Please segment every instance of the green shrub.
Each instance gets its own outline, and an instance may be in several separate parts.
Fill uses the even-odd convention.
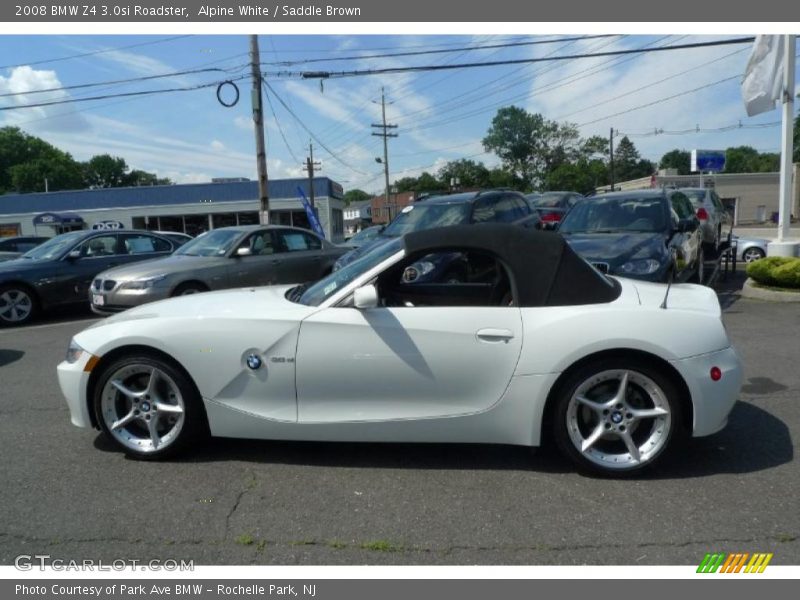
[[[783,287],[787,288],[800,289],[800,258],[790,257],[769,257],[755,261],[747,265],[746,271],[748,276],[758,283],[766,286]]]

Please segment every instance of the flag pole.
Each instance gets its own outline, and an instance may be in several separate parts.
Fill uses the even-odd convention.
[[[782,104],[782,133],[779,206],[778,233],[778,242],[787,241],[790,235],[790,224],[792,204],[792,171],[794,106],[795,86],[795,55],[796,35],[786,35],[784,47],[784,80]]]

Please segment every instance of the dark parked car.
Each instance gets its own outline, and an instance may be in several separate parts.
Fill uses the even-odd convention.
[[[74,304],[85,304],[88,291],[94,276],[111,267],[168,255],[175,249],[176,245],[168,239],[148,232],[138,231],[115,230],[111,231],[79,231],[62,234],[30,250],[19,258],[0,263],[0,325],[19,325],[29,322],[38,312]]]
[[[112,314],[135,306],[170,297],[230,288],[316,281],[332,271],[333,262],[348,249],[335,246],[308,230],[292,227],[255,225],[214,229],[201,235],[177,249],[171,256],[138,264],[114,268],[97,275],[89,292],[92,311],[101,314]]]
[[[27,236],[15,236],[13,237],[0,238],[0,261],[11,260],[20,256],[24,253],[47,241],[49,237]]]
[[[502,223],[514,223],[527,227],[542,229],[541,221],[537,213],[531,209],[522,193],[501,190],[489,190],[448,195],[428,197],[404,208],[381,233],[370,242],[342,256],[334,266],[334,270],[341,268],[388,241],[411,232],[463,224]],[[457,259],[459,255],[452,255],[449,261],[420,261],[409,268],[407,281],[431,282],[436,281],[462,281],[464,277]]]
[[[694,280],[700,282],[704,281],[702,238],[699,222],[687,197],[678,190],[641,190],[637,191],[609,193],[585,199],[576,204],[560,224],[558,230],[575,250],[602,272],[625,277],[657,282]]]
[[[533,209],[537,211],[545,227],[549,229],[555,228],[569,210],[579,201],[585,197],[575,192],[555,191],[540,193],[526,195],[526,198]]]

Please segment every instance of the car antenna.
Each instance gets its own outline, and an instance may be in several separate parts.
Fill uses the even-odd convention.
[[[668,280],[668,283],[664,298],[660,306],[661,309],[667,309],[667,301],[671,286],[673,282],[674,274],[674,269],[670,269]]]

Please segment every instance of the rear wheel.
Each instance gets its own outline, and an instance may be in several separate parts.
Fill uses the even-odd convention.
[[[745,262],[748,263],[758,260],[765,257],[764,251],[756,247],[752,247],[747,249],[742,253],[742,257]]]
[[[193,384],[183,372],[165,360],[146,354],[136,354],[116,360],[104,370],[95,389],[94,407],[97,420],[106,436],[128,455],[138,459],[157,459],[172,455],[182,450],[206,432],[205,417],[200,398]]]
[[[35,317],[37,310],[36,298],[30,290],[23,286],[12,284],[0,287],[0,325],[11,326],[16,326],[25,324],[29,322]]]
[[[621,358],[601,360],[583,367],[573,373],[561,387],[554,413],[554,438],[560,450],[582,470],[602,475],[620,477],[642,472],[651,468],[663,459],[683,435],[681,408],[678,390],[671,380],[659,371],[638,360]]]

